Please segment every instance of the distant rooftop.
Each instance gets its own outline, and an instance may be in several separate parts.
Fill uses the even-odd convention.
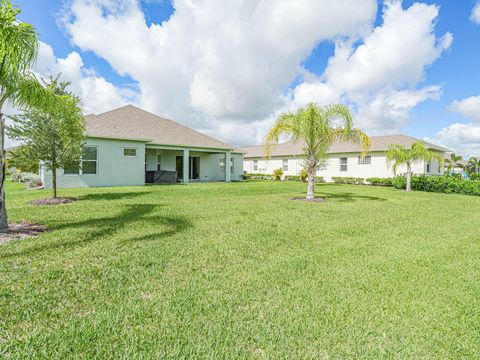
[[[371,142],[370,152],[381,151],[386,151],[391,144],[399,144],[409,149],[414,143],[420,141],[426,144],[429,149],[431,149],[443,152],[449,152],[452,150],[406,135],[399,134],[397,135],[375,136],[370,136]],[[298,141],[299,142],[290,141],[281,144],[273,145],[271,149],[270,156],[293,156],[305,154],[303,150],[305,146],[304,142]],[[340,153],[349,153],[362,152],[362,147],[358,144],[350,142],[337,142],[332,145],[328,151],[329,154]],[[262,144],[257,146],[243,147],[238,150],[245,153],[245,158],[254,157],[265,157],[265,148]]]

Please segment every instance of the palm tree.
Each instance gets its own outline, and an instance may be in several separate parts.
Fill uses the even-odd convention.
[[[364,154],[367,152],[370,146],[370,139],[363,131],[353,128],[353,121],[349,110],[346,106],[337,104],[320,107],[312,102],[304,108],[300,108],[293,113],[287,113],[280,115],[273,126],[265,137],[266,153],[268,158],[272,146],[278,143],[281,138],[297,141],[302,141],[306,143],[304,149],[306,160],[305,166],[308,173],[307,182],[308,183],[306,199],[310,200],[314,198],[315,176],[316,171],[319,165],[325,161],[327,155],[327,151],[334,141],[343,141],[347,142],[351,141],[362,145]]]
[[[439,153],[429,150],[423,142],[419,141],[414,143],[410,149],[408,149],[398,144],[392,144],[386,154],[387,162],[393,165],[394,174],[396,175],[399,166],[406,165],[407,170],[406,175],[407,184],[406,185],[406,191],[410,191],[411,189],[412,166],[414,162],[422,160],[427,161],[436,160],[440,163],[443,163],[443,158]]]
[[[450,158],[445,159],[445,164],[447,165],[446,169],[446,173],[449,174],[455,167],[459,167],[465,170],[465,166],[460,162],[463,160],[462,156],[458,155],[454,154],[456,153],[451,153],[450,156]]]
[[[479,173],[480,163],[480,159],[476,157],[470,157],[468,161],[467,168],[467,169],[470,174],[474,173],[478,174]]]
[[[7,101],[12,107],[23,108],[31,107],[49,111],[56,111],[60,109],[75,116],[81,116],[81,111],[69,97],[55,95],[49,88],[43,87],[30,70],[37,56],[38,42],[37,35],[34,28],[29,24],[20,22],[16,18],[21,11],[12,5],[11,0],[0,0],[0,168],[0,231],[8,230],[8,222],[5,204],[4,182],[6,173],[5,168],[5,122],[2,110]]]

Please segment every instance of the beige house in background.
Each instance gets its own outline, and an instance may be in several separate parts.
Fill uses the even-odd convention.
[[[386,152],[391,144],[399,144],[409,149],[416,142],[421,141],[425,143],[429,149],[439,152],[444,156],[452,150],[405,135],[390,135],[388,136],[371,136],[371,149],[365,157],[361,158],[361,149],[359,145],[352,143],[334,143],[328,151],[328,158],[325,164],[317,170],[317,176],[322,176],[327,182],[332,181],[332,177],[357,177],[361,178],[378,177],[394,177],[393,168],[386,162]],[[253,173],[272,174],[275,169],[281,168],[285,175],[299,175],[304,165],[304,146],[302,142],[290,142],[272,146],[270,158],[266,159],[264,146],[255,146],[239,148],[244,152],[244,172]],[[413,169],[414,174],[442,175],[444,171],[443,167],[437,162],[431,162],[419,161],[414,164]],[[406,171],[406,167],[401,167],[396,171],[400,174]]]

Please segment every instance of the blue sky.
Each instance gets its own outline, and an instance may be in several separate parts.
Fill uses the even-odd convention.
[[[441,95],[434,98],[421,101],[408,111],[408,120],[402,122],[397,130],[417,137],[434,139],[437,133],[455,123],[469,124],[473,120],[462,116],[461,111],[454,112],[448,109],[452,102],[479,95],[480,73],[478,69],[478,56],[480,52],[480,26],[469,19],[476,2],[472,0],[455,1],[451,0],[425,0],[420,3],[440,6],[439,15],[432,21],[437,42],[447,31],[453,35],[453,43],[430,64],[425,65],[423,78],[406,87],[412,89],[418,89],[432,85],[441,86]],[[72,52],[77,52],[83,61],[83,68],[91,70],[120,90],[138,83],[141,97],[147,91],[133,70],[122,71],[118,58],[101,55],[99,50],[88,51],[89,46],[75,38],[74,32],[58,21],[63,10],[72,11],[70,5],[77,1],[47,0],[13,0],[22,10],[20,20],[33,24],[39,33],[41,41],[52,47],[56,58],[64,59]],[[302,58],[299,64],[310,73],[319,77],[326,71],[329,59],[334,55],[336,38],[324,39],[308,50]],[[208,111],[203,104],[199,104],[199,111],[181,111],[165,108],[164,113],[171,116],[178,113],[182,118],[178,120],[212,133],[217,119],[222,117],[219,111]],[[139,5],[148,26],[155,24],[164,24],[175,15],[174,7],[169,0],[141,1]],[[248,123],[250,127],[259,125],[267,116],[259,115],[249,124],[248,115],[241,112],[228,115],[223,123],[230,122]],[[304,81],[304,74],[294,74],[284,87],[284,93],[292,90]],[[383,20],[382,16],[383,2],[379,1],[372,26],[382,26]],[[237,139],[231,134],[238,130],[227,130],[219,135],[226,140],[240,144],[246,143],[244,139]],[[402,6],[405,11],[415,3],[411,0],[404,0]],[[101,27],[88,30],[103,36]],[[148,101],[141,100],[138,104],[144,104],[148,108]],[[204,117],[210,119],[208,124],[202,122]],[[352,49],[362,44],[362,38]],[[162,109],[155,108],[156,112],[163,113]],[[158,67],[162,67],[162,62],[158,61]],[[461,151],[474,151],[470,148]],[[168,88],[171,84],[162,84]],[[404,30],[408,31],[408,23]],[[402,54],[408,58],[410,54]],[[276,108],[271,108],[273,114]]]

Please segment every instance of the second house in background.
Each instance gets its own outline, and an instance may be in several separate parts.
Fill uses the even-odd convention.
[[[334,143],[328,151],[328,157],[324,165],[319,168],[316,175],[322,177],[328,182],[334,177],[356,177],[360,178],[379,177],[394,177],[393,168],[386,162],[386,152],[391,144],[399,144],[409,149],[416,142],[421,140],[405,135],[391,135],[389,136],[371,136],[371,145],[369,153],[365,157],[361,157],[361,149],[359,145],[352,143]],[[275,169],[282,169],[284,175],[299,175],[303,167],[305,159],[303,149],[305,145],[301,142],[295,142],[292,141],[272,146],[270,157],[265,157],[265,146],[259,146],[245,147],[240,149],[244,154],[244,172],[251,173],[272,174]],[[439,163],[419,161],[414,164],[413,169],[414,174],[423,174],[440,175],[445,172]],[[443,157],[451,150],[430,143],[424,142],[429,149],[440,152]],[[396,171],[400,174],[406,172],[406,168],[402,166]]]

